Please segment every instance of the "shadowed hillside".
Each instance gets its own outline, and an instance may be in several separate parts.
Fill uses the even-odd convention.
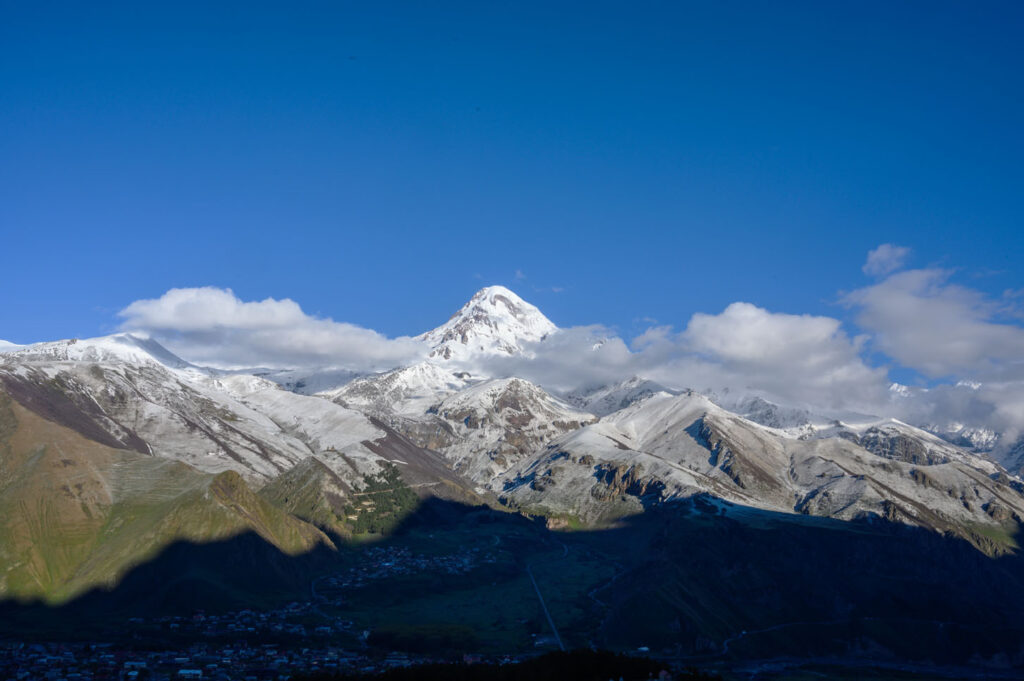
[[[60,607],[6,603],[0,612],[3,634],[11,638],[127,635],[126,618],[280,606],[287,601],[311,602],[309,624],[352,621],[352,631],[370,630],[370,648],[419,650],[423,642],[437,654],[460,654],[467,651],[533,650],[534,637],[551,634],[525,570],[529,568],[566,646],[634,650],[641,646],[678,662],[706,663],[777,656],[834,656],[846,659],[911,659],[945,664],[994,662],[1019,665],[1024,658],[1024,630],[1017,620],[1024,609],[1024,562],[1014,556],[990,559],[963,541],[888,522],[848,523],[695,504],[679,504],[629,519],[617,528],[590,532],[552,532],[537,521],[433,498],[420,505],[392,535],[377,542],[341,545],[337,552],[324,546],[305,554],[288,556],[254,533],[207,544],[179,542],[130,572],[112,591],[96,590]],[[361,646],[354,635],[338,630],[322,638],[343,646]],[[256,632],[257,640],[274,640],[272,635]]]

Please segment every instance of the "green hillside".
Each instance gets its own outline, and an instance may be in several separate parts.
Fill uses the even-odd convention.
[[[0,518],[0,598],[41,599],[48,603],[61,603],[97,586],[112,587],[128,570],[152,558],[175,541],[213,542],[251,531],[289,555],[306,552],[321,543],[331,543],[322,532],[254,493],[239,475],[230,471],[216,475],[201,473],[184,464],[111,448],[87,439],[76,432],[43,419],[0,392]]]

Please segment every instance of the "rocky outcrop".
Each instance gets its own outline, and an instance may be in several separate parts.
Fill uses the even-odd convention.
[[[867,430],[859,439],[859,444],[873,454],[887,458],[917,465],[931,465],[949,462],[949,458],[939,453],[934,453],[923,443],[919,440],[898,432],[887,431],[881,428],[874,427]]]
[[[628,466],[624,464],[601,464],[596,467],[595,475],[597,482],[591,490],[591,495],[600,501],[609,501],[618,497],[631,496],[653,502],[660,500],[665,489],[665,485],[663,481],[643,476],[642,466],[638,465]]]

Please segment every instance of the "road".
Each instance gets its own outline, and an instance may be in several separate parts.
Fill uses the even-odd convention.
[[[548,621],[559,647],[563,652],[566,650],[556,626],[551,616],[529,564],[525,567],[539,600],[544,613]]]
[[[544,613],[560,649],[564,652],[566,650],[558,630],[547,606],[529,563],[526,563],[526,571],[534,588]],[[554,540],[563,548],[563,555],[557,560],[564,560],[568,555],[568,546],[559,540]]]

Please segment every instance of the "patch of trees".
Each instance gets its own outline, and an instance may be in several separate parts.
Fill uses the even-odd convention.
[[[374,476],[365,476],[362,488],[356,490],[349,502],[344,507],[342,521],[348,524],[354,534],[386,534],[395,529],[404,517],[416,508],[419,500],[415,493],[401,478],[401,473],[395,464],[388,463],[381,472]]]

